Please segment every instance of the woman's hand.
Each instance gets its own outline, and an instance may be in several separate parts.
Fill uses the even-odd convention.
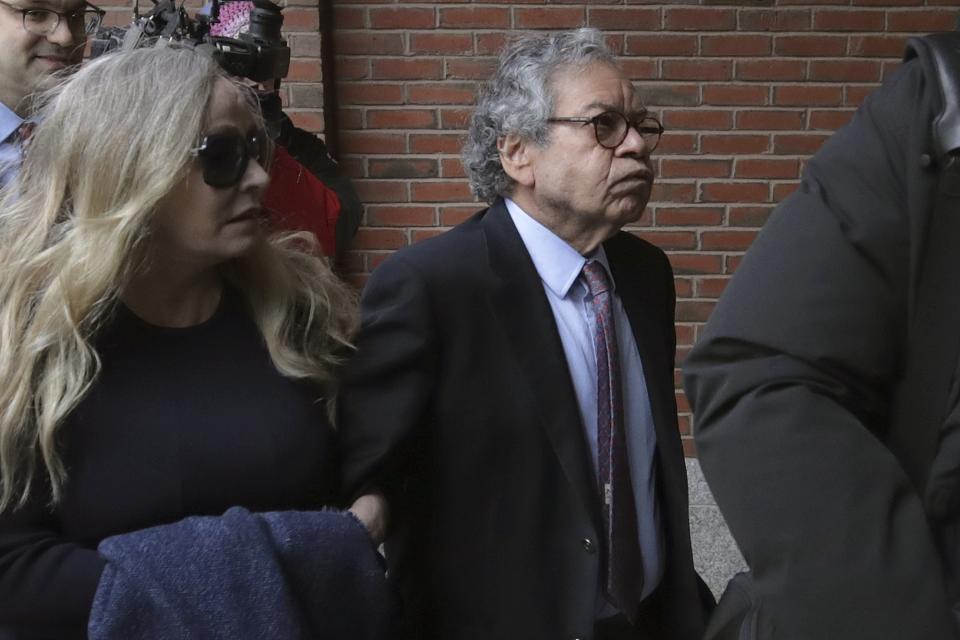
[[[384,540],[387,532],[389,512],[386,500],[382,494],[376,491],[372,491],[357,498],[348,510],[361,521],[367,529],[374,542],[379,546]]]

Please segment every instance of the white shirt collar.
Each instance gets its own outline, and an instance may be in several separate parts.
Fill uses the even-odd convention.
[[[548,288],[560,298],[565,298],[578,278],[588,259],[597,260],[610,273],[609,264],[602,245],[597,248],[589,258],[583,256],[562,239],[529,215],[522,208],[509,198],[504,198],[507,209],[540,277]]]

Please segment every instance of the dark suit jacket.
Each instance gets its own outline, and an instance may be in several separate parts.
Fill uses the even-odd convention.
[[[956,518],[957,512],[934,515],[928,490],[931,465],[949,407],[957,405],[956,364],[960,321],[940,322],[942,333],[931,328],[940,319],[959,316],[958,272],[930,267],[931,246],[943,237],[939,222],[931,219],[937,175],[930,125],[940,103],[919,60],[907,63],[867,100],[851,123],[835,135],[809,163],[800,189],[778,208],[746,256],[708,324],[703,338],[683,367],[696,418],[696,437],[703,471],[752,571],[761,638],[949,639],[957,635],[948,607],[957,596],[948,589],[942,556],[935,540],[939,517]],[[944,461],[955,499],[960,474],[960,454]],[[941,348],[923,352],[916,347],[932,338]],[[946,375],[930,375],[942,361],[947,364]]]
[[[347,368],[340,402],[346,487],[355,491],[373,480],[387,487],[397,521],[388,550],[391,576],[400,583],[412,635],[425,638],[502,640],[592,637],[599,561],[599,501],[570,376],[553,317],[534,266],[501,200],[448,233],[400,251],[375,271],[364,292],[358,350]],[[673,389],[674,295],[671,268],[661,250],[624,232],[604,244],[613,275],[633,328],[645,368],[658,441],[659,492],[667,542],[666,577],[644,607],[644,624],[658,638],[700,638],[703,616],[690,550],[685,472],[677,428]]]

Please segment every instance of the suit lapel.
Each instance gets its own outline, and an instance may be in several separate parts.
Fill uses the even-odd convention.
[[[600,519],[596,483],[584,435],[575,393],[552,311],[546,298],[541,280],[503,202],[501,199],[488,210],[483,220],[490,266],[496,278],[492,295],[494,313],[510,343],[512,353],[528,385],[529,395],[565,475],[599,531]]]
[[[663,337],[663,331],[658,306],[663,304],[656,300],[656,283],[651,272],[640,265],[630,265],[631,256],[623,255],[620,243],[607,241],[604,247],[616,287],[616,291],[624,307],[643,365],[645,381],[650,400],[658,443],[670,441],[675,437],[674,431],[676,427],[673,420],[673,396],[672,377],[659,374],[669,365]]]

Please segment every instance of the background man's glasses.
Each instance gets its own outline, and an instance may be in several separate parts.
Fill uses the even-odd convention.
[[[199,146],[191,150],[191,154],[200,158],[203,168],[203,176],[205,184],[217,188],[225,188],[237,185],[245,173],[251,159],[257,162],[263,167],[266,163],[267,139],[263,132],[255,129],[245,135],[233,130],[220,133],[214,133],[206,135]]]
[[[68,13],[61,13],[50,9],[40,8],[31,8],[25,9],[1,0],[0,4],[22,14],[22,26],[28,32],[35,35],[44,36],[50,35],[56,31],[62,19],[65,19],[71,33],[89,35],[95,32],[99,26],[106,12],[88,3],[78,10]]]
[[[652,151],[657,147],[664,129],[661,123],[654,117],[648,116],[638,119],[630,119],[625,115],[616,111],[607,111],[593,117],[564,117],[548,118],[547,123],[580,123],[593,125],[597,142],[602,146],[609,149],[616,149],[625,139],[631,126],[636,129],[641,136],[648,150]]]

